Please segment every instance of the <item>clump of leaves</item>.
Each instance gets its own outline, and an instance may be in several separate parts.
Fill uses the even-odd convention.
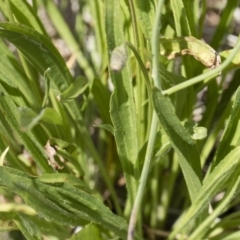
[[[238,85],[240,63],[239,58],[240,40],[233,49],[221,50],[224,33],[232,34],[231,19],[239,1],[233,0],[221,11],[221,19],[209,44],[202,41],[204,18],[208,9],[205,1],[162,0],[156,1],[133,0],[125,1],[110,0],[100,1],[61,1],[33,0],[8,0],[0,2],[0,7],[3,19],[0,23],[0,133],[1,164],[0,169],[1,212],[0,216],[1,230],[11,235],[16,231],[27,239],[180,239],[239,239],[238,223],[239,183],[239,114],[240,92]],[[58,48],[58,43],[64,43],[63,47]],[[231,79],[225,88],[226,79]]]

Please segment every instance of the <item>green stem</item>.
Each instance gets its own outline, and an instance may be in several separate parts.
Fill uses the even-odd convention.
[[[236,45],[227,59],[218,67],[213,70],[207,72],[191,79],[175,86],[164,91],[163,92],[164,95],[170,95],[176,92],[186,88],[204,80],[208,78],[210,79],[220,74],[218,73],[220,72],[229,65],[237,53],[240,49],[240,43],[239,39]]]
[[[145,159],[142,171],[138,188],[136,197],[134,203],[130,218],[128,230],[128,240],[134,240],[134,232],[138,214],[140,207],[143,195],[147,181],[151,162],[153,154],[156,137],[157,133],[158,123],[158,119],[156,114],[154,111],[153,115],[150,133],[149,139],[146,152]],[[159,0],[156,12],[156,16],[154,25],[153,29],[152,46],[152,57],[153,55],[152,64],[153,62],[152,74],[154,85],[160,89],[161,89],[159,72],[158,69],[158,62],[159,48],[159,44],[160,20],[161,13],[162,7],[164,0]]]

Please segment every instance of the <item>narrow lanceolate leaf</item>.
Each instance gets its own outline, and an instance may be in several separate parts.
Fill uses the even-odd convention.
[[[187,212],[182,218],[179,223],[171,234],[170,239],[175,239],[175,236],[186,228],[188,224],[191,224],[196,217],[205,209],[206,209],[208,205],[211,200],[219,191],[223,190],[224,183],[228,180],[230,176],[236,176],[236,174],[239,174],[238,165],[239,167],[240,153],[240,147],[237,147],[228,154],[219,164],[207,178],[204,182],[203,185],[196,196],[193,203]]]
[[[212,169],[219,163],[221,159],[225,156],[231,151],[233,147],[239,146],[240,140],[240,121],[239,123],[240,115],[240,89],[239,87],[236,93],[235,101],[234,101],[230,117],[229,118],[223,134],[219,144],[217,152],[214,159]]]
[[[15,23],[5,23],[1,22],[0,25],[0,37],[7,40],[16,46],[23,54],[36,69],[43,75],[48,68],[47,77],[61,90],[65,90],[70,83],[72,82],[72,78],[68,69],[63,59],[57,50],[48,38],[42,35],[35,30],[27,27],[23,25]]]
[[[42,146],[39,144],[31,133],[23,133],[21,130],[18,120],[19,118],[18,111],[17,107],[11,98],[1,84],[0,85],[0,110],[4,117],[7,121],[8,123],[15,132],[24,145],[26,149],[31,155],[42,171],[47,172],[51,172],[51,169],[47,162],[48,162],[47,156]]]
[[[31,207],[42,216],[47,219],[62,224],[77,226],[84,225],[88,222],[99,224],[110,231],[114,232],[118,236],[126,240],[127,228],[126,220],[112,213],[100,200],[81,190],[67,183],[49,183],[43,182],[35,177],[28,175],[23,172],[7,167],[0,167],[0,184],[19,195],[25,202],[25,203]]]
[[[136,183],[133,176],[135,176],[134,170],[136,167],[138,151],[137,123],[136,114],[132,85],[131,76],[129,68],[129,63],[127,62],[124,68],[119,72],[111,71],[111,79],[114,85],[114,91],[111,98],[110,107],[110,113],[114,129],[114,133],[119,154],[124,173],[126,177],[127,185],[131,200],[131,198],[136,190]],[[112,51],[117,47],[121,46],[125,41],[123,37],[124,36],[123,29],[123,21],[121,9],[118,0],[106,0],[106,32],[108,48],[109,58]]]
[[[182,169],[192,203],[194,201],[201,186],[201,176],[200,157],[195,143],[188,132],[182,125],[172,109],[171,101],[164,96],[163,96],[159,90],[156,87],[153,91],[153,101],[154,107],[159,119],[159,121],[164,131],[167,135],[173,147],[178,155],[179,163]]]

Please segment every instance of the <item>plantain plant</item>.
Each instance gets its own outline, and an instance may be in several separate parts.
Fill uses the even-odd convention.
[[[55,1],[49,0],[0,0],[1,19],[0,26],[0,198],[0,237],[8,239],[87,239],[131,239],[240,239],[239,189],[240,131],[239,127],[240,107],[240,90],[238,86],[240,59],[240,40],[236,41],[234,48],[223,50],[222,45],[225,35],[234,33],[231,23],[234,11],[240,3],[236,0],[228,1],[226,8],[221,7],[221,20],[208,44],[202,40],[207,1],[175,0],[168,1],[160,0],[90,0]]]

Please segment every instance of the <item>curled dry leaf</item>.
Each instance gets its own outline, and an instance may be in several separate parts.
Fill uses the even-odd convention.
[[[179,56],[188,55],[192,55],[195,59],[199,61],[209,69],[213,69],[219,66],[221,62],[221,58],[219,54],[210,46],[202,41],[197,39],[196,38],[191,36],[186,36],[188,37],[177,37],[172,39],[162,38],[160,40],[160,53],[165,56],[169,59],[173,59]]]

